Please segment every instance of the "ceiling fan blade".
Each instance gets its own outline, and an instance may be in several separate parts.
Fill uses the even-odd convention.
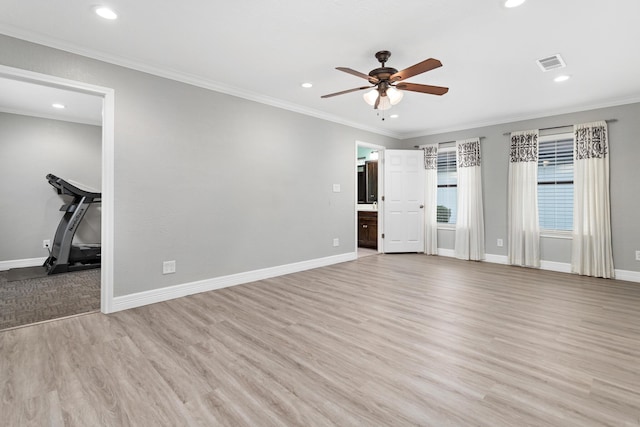
[[[430,94],[435,95],[443,95],[448,92],[449,88],[437,86],[419,84],[404,82],[403,83],[399,83],[395,86],[397,89],[417,92]]]
[[[345,72],[352,75],[366,79],[373,83],[378,83],[379,79],[346,67],[336,67],[337,70]]]
[[[432,58],[423,61],[405,69],[398,72],[394,74],[389,78],[391,82],[398,81],[406,79],[411,77],[431,70],[442,66],[442,64],[439,60]]]
[[[321,98],[327,98],[344,94],[361,90],[369,89],[373,86],[362,86],[364,87],[360,87],[342,91],[325,95],[321,96]]]

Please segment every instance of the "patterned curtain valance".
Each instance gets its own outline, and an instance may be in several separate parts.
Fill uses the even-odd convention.
[[[481,162],[480,149],[480,142],[479,138],[473,138],[457,142],[457,167],[459,168],[480,166]]]
[[[519,132],[513,132],[511,135],[510,158],[510,163],[525,162],[538,162],[538,129]]]
[[[574,126],[575,144],[575,160],[581,160],[595,158],[605,158],[608,154],[607,124],[603,121],[598,122],[582,124]]]
[[[436,143],[432,145],[428,145],[423,148],[424,152],[424,168],[427,170],[437,169],[437,165],[438,147]]]

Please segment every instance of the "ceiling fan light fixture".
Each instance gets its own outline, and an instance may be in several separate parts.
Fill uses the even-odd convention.
[[[403,92],[393,87],[389,87],[386,92],[387,96],[389,99],[391,105],[395,105],[399,103],[402,100],[403,96]]]
[[[382,96],[378,105],[377,110],[386,110],[399,103],[403,97],[403,92],[392,87],[388,87],[386,91],[386,96]],[[376,101],[380,95],[378,89],[374,88],[363,95],[365,102],[371,106],[375,106]]]
[[[375,88],[370,91],[366,92],[363,96],[365,102],[371,106],[374,106],[377,99],[379,95],[377,88]]]
[[[377,108],[379,110],[386,110],[390,109],[392,105],[388,96],[383,96],[381,98]]]

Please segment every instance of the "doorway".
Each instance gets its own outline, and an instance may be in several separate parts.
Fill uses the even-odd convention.
[[[382,235],[383,213],[380,208],[383,185],[384,152],[385,147],[356,140],[355,149],[355,186],[356,190],[355,211],[355,246],[358,257],[376,254],[383,252]]]
[[[100,190],[102,194],[102,202],[96,219],[100,225],[100,230],[94,230],[100,236],[102,264],[100,270],[96,270],[100,282],[99,297],[99,307],[101,312],[108,313],[112,311],[113,299],[113,196],[114,174],[113,162],[114,158],[114,93],[112,89],[0,65],[0,79],[5,88],[15,87],[17,92],[12,94],[10,90],[3,90],[0,96],[0,106],[4,112],[17,117],[39,117],[50,123],[61,123],[66,120],[52,112],[52,93],[66,95],[75,102],[81,100],[91,103],[97,103],[99,108],[97,136],[100,144],[96,149],[100,156],[97,167],[101,168],[100,177]],[[6,258],[0,262],[5,267],[12,265],[16,267],[35,265],[41,261],[39,255],[24,257],[24,251],[16,258]],[[38,170],[37,177],[42,182],[42,186],[51,190],[43,175]],[[55,225],[44,238],[52,238],[55,231]],[[67,121],[81,123],[83,119],[76,117]],[[56,197],[55,211],[63,201]],[[36,151],[32,155],[39,156],[44,154]],[[88,109],[87,104],[80,108]],[[73,163],[73,156],[68,160]],[[20,265],[15,266],[15,259]],[[9,100],[14,95],[15,100]],[[52,206],[47,205],[47,210]]]

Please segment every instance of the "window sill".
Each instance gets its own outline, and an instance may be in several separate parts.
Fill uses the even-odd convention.
[[[572,240],[572,233],[571,231],[549,230],[541,230],[540,235],[540,237],[547,238],[561,239]]]

